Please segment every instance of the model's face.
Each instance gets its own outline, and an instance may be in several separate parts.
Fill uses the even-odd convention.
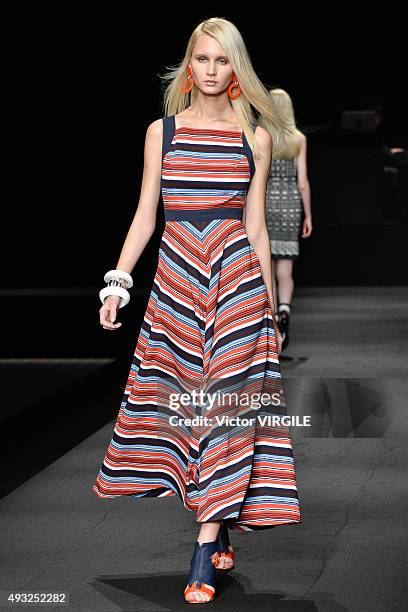
[[[204,93],[209,94],[219,94],[225,91],[230,85],[233,75],[233,69],[223,49],[219,44],[212,36],[205,34],[201,34],[198,38],[191,57],[190,64],[193,72],[194,86]]]

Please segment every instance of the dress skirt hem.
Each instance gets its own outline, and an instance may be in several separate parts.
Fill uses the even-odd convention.
[[[299,257],[299,255],[286,255],[272,254],[272,258],[275,259],[284,259],[297,260]]]
[[[269,520],[268,516],[263,509],[261,520],[251,520],[239,521],[239,513],[235,513],[235,516],[231,516],[231,511],[224,515],[221,510],[214,516],[206,520],[199,520],[196,515],[196,522],[203,523],[222,520],[226,522],[230,530],[239,533],[244,533],[272,528],[280,525],[291,524],[303,524],[299,512],[294,518],[277,518]],[[177,496],[183,504],[183,507],[191,512],[196,510],[183,503],[182,497],[176,492],[171,489],[160,487],[150,489],[136,493],[130,493],[104,494],[95,483],[91,489],[99,497],[103,499],[112,498],[116,498],[124,496],[131,496],[138,499],[152,497],[156,498],[161,497],[172,497]]]

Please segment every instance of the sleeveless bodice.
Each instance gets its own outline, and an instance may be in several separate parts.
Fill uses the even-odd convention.
[[[166,220],[184,218],[199,219],[205,218],[209,219],[230,217],[241,218],[246,201],[246,196],[254,170],[253,155],[243,132],[239,131],[207,129],[183,126],[175,128],[174,115],[164,118],[164,130],[162,164],[161,187]]]

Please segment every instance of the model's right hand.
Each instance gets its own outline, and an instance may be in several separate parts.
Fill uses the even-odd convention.
[[[108,295],[105,299],[103,304],[99,311],[100,315],[100,323],[104,329],[110,330],[114,330],[121,326],[121,322],[115,323],[117,313],[121,299],[120,296],[114,295]]]

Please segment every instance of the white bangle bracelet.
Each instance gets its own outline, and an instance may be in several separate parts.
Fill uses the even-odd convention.
[[[118,308],[121,308],[128,304],[130,299],[130,295],[128,291],[124,288],[119,286],[108,286],[104,288],[98,293],[102,303],[104,303],[105,298],[109,295],[116,295],[122,298]]]
[[[112,280],[124,280],[127,284],[127,288],[132,288],[133,284],[133,281],[131,275],[127,272],[116,269],[112,269],[107,272],[104,277],[105,282],[107,283]]]

